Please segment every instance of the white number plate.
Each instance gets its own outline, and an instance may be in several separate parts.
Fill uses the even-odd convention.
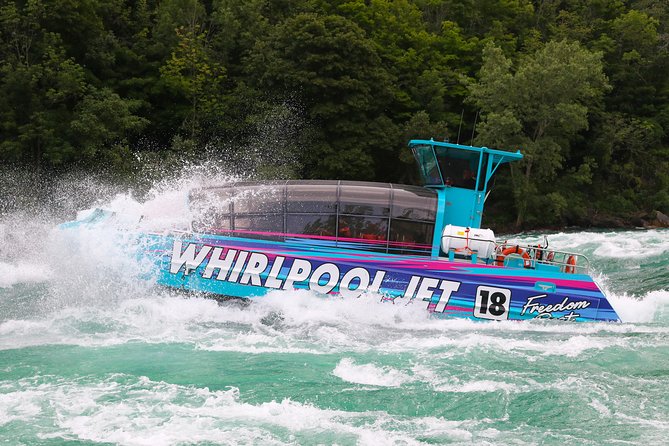
[[[482,319],[499,320],[507,320],[508,318],[511,300],[511,290],[500,288],[485,286],[479,286],[477,289],[474,311],[474,316]]]

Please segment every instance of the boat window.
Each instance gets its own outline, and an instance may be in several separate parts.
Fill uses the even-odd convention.
[[[434,190],[413,186],[380,184],[348,181],[291,181],[279,184],[238,183],[232,186],[194,190],[189,197],[193,219],[192,228],[197,232],[276,240],[303,235],[337,239],[347,248],[397,253],[416,254],[430,254],[437,207],[437,194]]]
[[[283,186],[261,185],[255,185],[251,186],[243,185],[235,187],[234,206],[234,214],[243,214],[258,213],[262,214],[271,213],[284,213],[284,190]]]
[[[251,215],[247,216],[241,215],[235,215],[234,222],[234,226],[233,235],[240,236],[251,238],[258,238],[275,240],[279,240],[283,239],[283,214],[269,214],[267,215]]]
[[[315,182],[304,182],[288,184],[287,189],[287,213],[335,213],[337,202],[337,182],[313,181]]]
[[[220,214],[229,214],[234,190],[228,186],[223,188],[203,189],[199,189],[192,191],[189,195],[189,207],[191,211],[196,219],[201,213],[214,211]]]
[[[384,248],[386,239],[387,241],[388,220],[384,218],[340,215],[339,220],[338,236],[341,238],[363,239],[372,242],[383,242]]]
[[[390,212],[390,195],[391,189],[385,185],[373,185],[369,183],[343,183],[340,187],[340,213],[346,214],[367,215],[388,216]]]
[[[286,231],[287,235],[298,234],[314,235],[328,237],[335,237],[336,233],[336,215],[332,214],[328,215],[316,214],[298,214],[294,215],[288,214],[286,217]]]
[[[434,221],[436,217],[437,205],[437,193],[431,190],[418,187],[405,187],[403,188],[397,188],[393,189],[392,217],[397,218],[402,218],[414,220]]]
[[[199,218],[193,220],[192,227],[194,232],[205,233],[210,233],[222,235],[229,235],[231,227],[229,215],[222,215],[212,211],[202,213]]]
[[[419,167],[419,169],[426,185],[443,185],[442,175],[440,173],[437,161],[432,147],[428,145],[420,145],[412,148],[413,153]]]
[[[435,149],[440,169],[446,185],[470,189],[475,189],[480,156],[480,152],[474,152],[446,147],[437,146]]]
[[[434,227],[435,225],[431,223],[392,219],[390,229],[390,236],[388,252],[396,254],[428,255],[431,253]]]

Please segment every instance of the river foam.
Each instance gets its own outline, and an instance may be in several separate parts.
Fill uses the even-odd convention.
[[[0,419],[0,426],[16,420],[26,420],[38,416],[48,416],[56,421],[53,426],[45,427],[39,435],[41,439],[79,440],[130,445],[181,444],[186,443],[255,444],[354,443],[364,445],[393,444],[417,445],[422,443],[414,438],[415,432],[423,432],[426,437],[455,440],[471,440],[471,433],[461,427],[462,423],[442,420],[431,417],[404,419],[381,413],[373,414],[378,421],[369,423],[370,413],[323,409],[287,399],[256,404],[244,402],[237,387],[220,390],[182,386],[153,381],[145,377],[136,377],[114,374],[98,382],[90,382],[85,378],[73,381],[59,380],[46,384],[39,384],[31,380],[21,380],[15,384],[1,384],[0,413],[9,414]]]

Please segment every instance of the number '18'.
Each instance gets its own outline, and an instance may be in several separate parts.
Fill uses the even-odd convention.
[[[499,292],[495,292],[491,293],[487,290],[483,289],[480,292],[480,314],[487,314],[488,312],[494,316],[500,316],[505,313],[506,309],[505,310],[506,297],[503,293]]]

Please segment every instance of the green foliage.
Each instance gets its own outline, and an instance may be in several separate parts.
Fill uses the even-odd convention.
[[[191,111],[188,118],[191,138],[195,137],[202,121],[208,118],[221,115],[223,105],[221,101],[222,86],[225,79],[225,69],[221,64],[214,61],[208,52],[205,32],[196,33],[193,29],[178,27],[176,32],[179,39],[176,47],[165,64],[160,70],[163,80],[173,93],[184,96],[191,106]]]
[[[543,0],[247,0],[77,1],[7,0],[0,5],[0,161],[22,165],[37,173],[78,166],[88,169],[104,168],[120,176],[137,176],[149,182],[157,165],[176,166],[177,161],[211,156],[259,177],[345,178],[413,182],[418,180],[405,142],[412,137],[476,141],[491,147],[524,151],[525,161],[498,173],[490,208],[492,221],[526,227],[631,219],[656,209],[669,213],[669,14],[669,3],[649,0]]]
[[[249,59],[249,69],[263,74],[258,78],[259,87],[272,92],[279,97],[287,97],[299,91],[301,103],[309,109],[309,118],[318,124],[319,130],[310,144],[304,160],[317,177],[374,177],[374,157],[388,147],[388,130],[392,125],[382,112],[392,99],[389,76],[382,67],[374,47],[356,24],[340,16],[303,13],[289,19],[256,45]]]
[[[524,223],[529,203],[534,202],[533,208],[544,214],[545,210],[552,210],[559,218],[567,207],[560,195],[545,195],[562,169],[571,143],[579,131],[587,129],[589,108],[596,105],[608,87],[601,60],[601,55],[589,51],[577,43],[564,41],[550,41],[544,47],[532,54],[525,55],[519,62],[517,69],[513,73],[511,63],[496,46],[488,45],[484,52],[484,63],[480,71],[478,82],[470,84],[471,100],[481,109],[482,119],[477,140],[484,144],[506,147],[522,147],[525,157],[519,166],[522,173],[514,177],[516,189],[517,228]],[[550,205],[545,204],[544,196],[553,198]]]
[[[135,102],[120,97],[108,89],[97,89],[91,84],[84,68],[72,57],[68,57],[61,35],[44,28],[49,17],[43,4],[39,0],[26,3],[22,11],[12,3],[0,9],[0,22],[7,26],[9,34],[3,42],[2,53],[6,56],[0,64],[0,93],[5,99],[0,105],[0,116],[3,136],[0,142],[0,156],[6,160],[29,162],[38,169],[44,165],[56,166],[83,160],[90,160],[98,153],[123,140],[128,133],[140,131],[146,120],[131,114],[137,107]],[[80,17],[79,12],[90,13],[87,3],[77,6],[63,2],[60,6],[58,17],[63,20],[73,16]],[[80,28],[68,31],[77,33]]]
[[[108,89],[95,90],[84,96],[75,108],[73,118],[70,124],[72,138],[77,146],[87,149],[98,149],[113,146],[120,143],[126,143],[125,134],[139,133],[149,121],[133,114],[138,107],[138,101],[123,99],[117,94]]]

